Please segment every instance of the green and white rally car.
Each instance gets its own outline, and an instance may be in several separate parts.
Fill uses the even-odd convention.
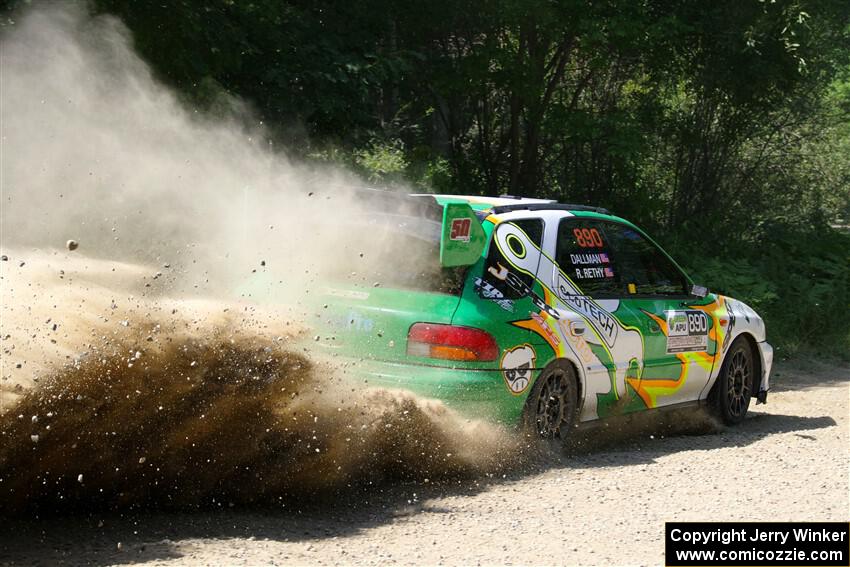
[[[527,426],[549,438],[566,437],[569,428],[611,416],[655,408],[707,404],[728,424],[743,421],[752,397],[766,402],[772,358],[762,319],[744,303],[694,285],[680,267],[639,228],[603,209],[533,199],[427,195],[402,196],[376,191],[368,196],[367,212],[346,219],[347,247],[377,261],[353,279],[340,273],[317,297],[326,306],[317,345],[353,363],[346,366],[371,386],[401,388],[441,401],[467,415]]]

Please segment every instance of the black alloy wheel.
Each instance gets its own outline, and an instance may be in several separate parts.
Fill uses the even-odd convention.
[[[740,337],[733,342],[724,361],[713,392],[713,409],[723,422],[730,425],[738,424],[744,420],[753,394],[753,390],[756,383],[754,353],[750,344],[744,337]]]
[[[570,436],[570,431],[575,425],[578,415],[578,391],[576,374],[572,365],[568,361],[558,360],[549,365],[538,378],[529,396],[525,410],[525,425],[538,436],[545,439],[559,439],[565,443]]]

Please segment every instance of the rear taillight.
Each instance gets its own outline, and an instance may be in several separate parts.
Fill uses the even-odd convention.
[[[475,328],[429,323],[415,323],[409,328],[407,354],[413,356],[462,361],[491,361],[496,359],[499,351],[495,339],[485,331]]]

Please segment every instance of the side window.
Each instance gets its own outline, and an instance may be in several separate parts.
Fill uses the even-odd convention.
[[[624,285],[624,295],[662,296],[666,295],[679,296],[688,295],[688,283],[686,277],[660,249],[633,228],[623,224],[610,222],[604,224],[606,234],[611,243],[616,255],[621,278]]]
[[[600,298],[621,296],[624,288],[617,260],[604,228],[606,223],[593,219],[573,218],[564,218],[559,225],[555,259],[562,271],[573,281],[583,294]]]
[[[485,264],[479,293],[482,297],[490,299],[517,299],[521,297],[507,281],[495,277],[490,270],[491,267],[497,272],[503,267],[510,270],[511,265],[504,257],[495,243],[491,241],[487,259]],[[524,231],[535,245],[541,246],[543,231],[543,220],[537,218],[515,220],[510,222]],[[526,274],[516,274],[523,284],[529,288],[533,287],[534,277]]]

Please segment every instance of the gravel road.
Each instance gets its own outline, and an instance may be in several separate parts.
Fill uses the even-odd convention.
[[[649,433],[645,430],[582,455],[552,459],[504,478],[467,480],[448,486],[398,484],[328,503],[306,503],[302,510],[238,509],[215,512],[108,515],[15,524],[7,522],[0,534],[0,564],[231,564],[465,564],[663,564],[664,521],[807,520],[847,521],[850,516],[850,473],[848,425],[850,410],[850,367],[809,362],[777,366],[769,404],[755,407],[743,426],[698,435]]]

